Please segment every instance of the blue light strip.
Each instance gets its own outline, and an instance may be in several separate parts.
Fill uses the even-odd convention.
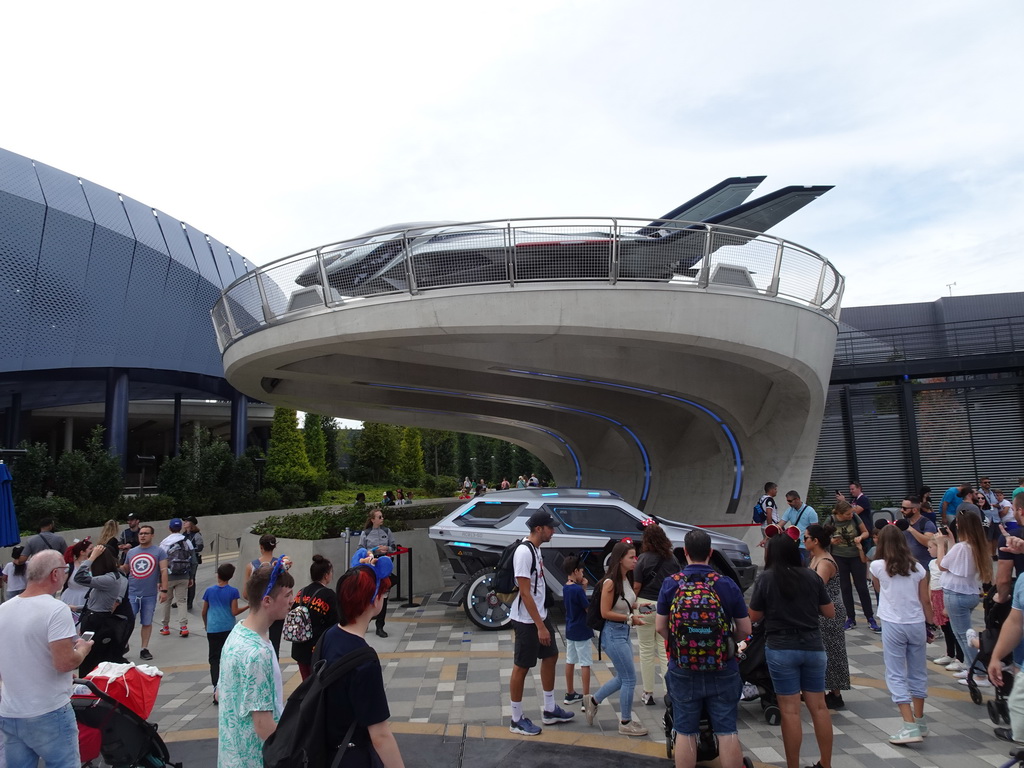
[[[732,500],[738,503],[742,485],[743,464],[741,451],[735,435],[723,419],[704,405],[691,400],[663,392],[601,380],[585,379],[554,374],[517,369],[506,369],[511,373],[551,379],[586,383],[661,397],[681,403],[699,410],[714,420],[722,430],[732,449],[735,470]],[[649,464],[644,450],[645,464]]]

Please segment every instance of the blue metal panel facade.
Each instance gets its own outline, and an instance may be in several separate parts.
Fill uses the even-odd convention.
[[[110,190],[0,148],[0,321],[0,374],[60,368],[136,368],[223,377],[223,370],[209,314],[222,289],[242,274],[247,264],[223,245],[174,218]]]

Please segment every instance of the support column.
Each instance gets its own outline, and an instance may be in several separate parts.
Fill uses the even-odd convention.
[[[13,393],[11,396],[11,404],[6,410],[6,424],[5,447],[10,448],[16,448],[21,438],[21,406],[22,400],[21,393]]]
[[[105,432],[104,437],[107,448],[112,455],[119,457],[122,471],[126,469],[128,431],[129,379],[127,369],[111,369],[108,374],[106,386],[105,412],[104,419]]]
[[[234,456],[239,457],[245,452],[248,431],[247,416],[247,399],[245,395],[236,391],[232,395],[231,408],[231,443]]]
[[[67,453],[73,451],[74,421],[74,417],[67,417],[64,421],[64,440],[63,451]]]
[[[909,492],[916,493],[924,485],[917,426],[913,395],[913,382],[905,377],[901,387],[901,397],[906,429],[906,435],[910,456],[913,485]]]
[[[182,399],[181,393],[175,393],[174,398],[173,423],[173,449],[172,456],[176,457],[180,455],[181,437],[181,429]]]

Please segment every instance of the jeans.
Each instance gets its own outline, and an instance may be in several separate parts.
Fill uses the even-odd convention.
[[[825,692],[825,673],[827,662],[827,653],[823,650],[775,649],[768,647],[765,651],[768,670],[777,695],[793,695],[801,692],[812,693]]]
[[[50,712],[33,718],[12,718],[0,717],[0,727],[6,740],[6,758],[8,768],[36,768],[40,757],[48,768],[80,768],[77,721],[70,703]]]
[[[924,622],[913,624],[901,624],[883,621],[881,634],[886,683],[895,704],[911,703],[912,698],[926,699],[928,679],[927,674],[926,641],[926,628]]]
[[[673,726],[677,733],[686,736],[696,736],[699,732],[699,725],[702,713],[706,709],[713,730],[718,736],[735,735],[737,731],[737,717],[738,703],[742,688],[742,682],[737,668],[733,667],[718,671],[696,672],[675,667],[667,672],[666,681],[673,708]]]
[[[974,663],[978,653],[978,649],[971,646],[967,641],[966,632],[971,626],[971,613],[979,602],[979,596],[975,594],[971,595],[958,593],[943,589],[943,596],[945,608],[954,633],[965,655],[965,663],[968,668]]]
[[[866,566],[858,557],[834,556],[840,579],[841,592],[844,606],[848,620],[854,621],[855,617],[851,584],[851,578],[857,590],[865,619],[874,619],[873,605],[867,583]]]
[[[601,633],[601,649],[612,662],[616,676],[604,684],[593,696],[599,703],[617,691],[619,692],[621,721],[631,720],[632,703],[636,680],[632,645],[630,637],[630,629],[629,624],[607,621]]]

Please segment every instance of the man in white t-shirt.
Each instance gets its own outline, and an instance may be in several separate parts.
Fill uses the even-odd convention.
[[[544,700],[542,722],[547,725],[571,721],[575,716],[556,704],[554,697],[555,674],[558,652],[554,631],[545,607],[546,587],[543,560],[538,548],[553,538],[555,521],[550,513],[538,510],[527,521],[530,533],[516,550],[513,557],[513,571],[519,591],[512,604],[511,616],[515,637],[513,669],[510,680],[510,696],[512,712],[511,732],[524,735],[539,735],[542,730],[523,714],[522,701],[525,679],[530,670],[541,660],[541,678]]]
[[[0,656],[0,728],[5,736],[7,765],[16,767],[34,765],[42,758],[48,768],[78,768],[81,764],[79,757],[77,723],[70,701],[73,672],[79,667],[92,648],[93,642],[78,638],[69,606],[54,597],[66,578],[67,568],[62,553],[55,550],[45,550],[30,557],[27,566],[27,587],[20,595],[0,605],[0,625],[3,629],[3,652]]]

